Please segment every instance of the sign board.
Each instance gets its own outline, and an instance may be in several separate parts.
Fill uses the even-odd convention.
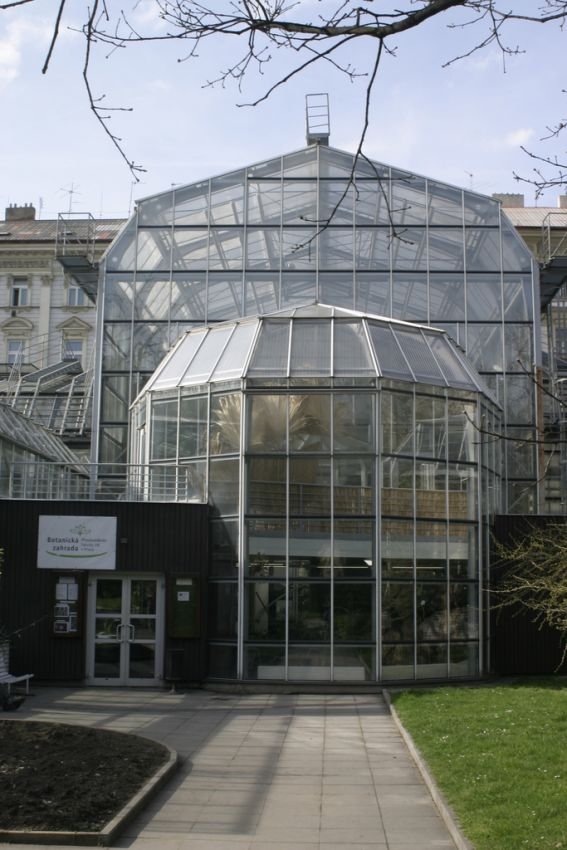
[[[117,522],[116,517],[82,516],[59,516],[43,515],[39,517],[37,567],[44,569],[89,570],[114,570],[116,566],[116,536]]]

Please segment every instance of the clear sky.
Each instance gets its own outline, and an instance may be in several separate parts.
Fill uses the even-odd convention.
[[[81,0],[67,12],[48,74],[40,74],[53,28],[56,0],[39,0],[21,7],[0,12],[0,218],[9,203],[33,203],[44,219],[69,210],[107,217],[125,217],[138,198],[304,147],[306,93],[329,92],[331,109],[331,146],[355,151],[363,115],[364,78],[353,84],[327,64],[293,81],[256,108],[236,105],[254,99],[290,65],[285,51],[277,51],[262,78],[251,72],[241,93],[235,86],[208,88],[203,85],[226,67],[239,44],[213,41],[199,49],[200,57],[179,62],[187,54],[181,43],[150,43],[113,51],[99,44],[93,55],[92,80],[96,94],[104,94],[108,106],[133,108],[130,112],[113,112],[112,123],[129,157],[147,169],[135,186],[128,170],[90,112],[81,77],[84,46],[84,36],[71,28],[80,21]],[[441,64],[475,44],[474,28],[448,29],[446,24],[464,20],[456,11],[399,38],[395,56],[386,56],[376,82],[365,154],[380,161],[484,193],[525,192],[527,204],[534,204],[534,190],[513,180],[513,171],[529,177],[535,164],[520,150],[521,143],[539,152],[564,154],[567,138],[542,146],[541,137],[567,113],[567,94],[563,94],[567,35],[555,25],[515,25],[508,39],[513,46],[520,45],[526,52],[505,60],[495,45],[446,69]],[[153,0],[130,0],[133,21],[151,27]],[[363,71],[372,46],[359,39],[344,59]],[[326,0],[300,0],[301,13],[317,15],[332,7]],[[557,189],[542,198],[538,204],[556,206]],[[536,5],[528,0],[518,0],[516,6],[530,12]]]

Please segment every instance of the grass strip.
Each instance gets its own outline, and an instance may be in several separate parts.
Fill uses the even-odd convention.
[[[412,736],[446,798],[458,815],[462,828],[477,850],[567,850],[567,679],[558,677],[551,679],[528,679],[497,686],[459,687],[413,690],[392,694],[392,700],[405,727]]]

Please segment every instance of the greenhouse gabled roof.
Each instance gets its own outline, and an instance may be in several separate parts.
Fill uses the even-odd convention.
[[[260,378],[264,381],[292,378],[385,378],[476,391],[492,398],[490,391],[478,373],[444,332],[433,328],[371,315],[318,303],[311,303],[288,310],[200,327],[187,331],[169,353],[145,386],[142,395],[150,391],[170,391],[185,387],[250,378]]]
[[[50,461],[57,462],[79,467],[82,463],[80,459],[64,442],[58,435],[31,419],[17,412],[5,403],[0,403],[0,438],[27,450],[36,455]]]

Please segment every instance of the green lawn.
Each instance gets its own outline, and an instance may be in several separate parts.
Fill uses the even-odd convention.
[[[567,847],[567,678],[529,679],[500,686],[458,687],[408,691],[392,695],[392,700],[404,725],[413,738],[446,798],[457,814],[466,835],[478,850],[548,850]]]

